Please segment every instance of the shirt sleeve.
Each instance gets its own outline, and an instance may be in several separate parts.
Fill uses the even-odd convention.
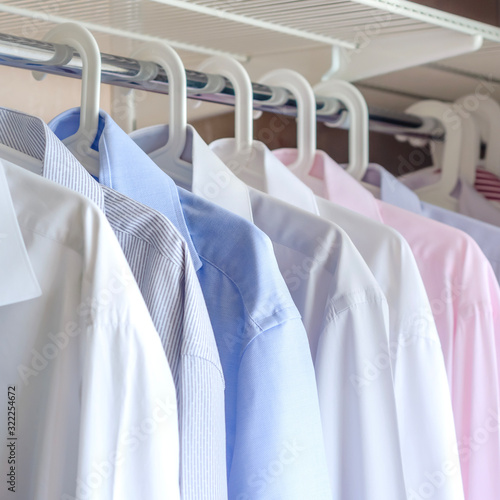
[[[451,390],[458,441],[458,446],[465,497],[471,499],[492,500],[497,497],[500,490],[500,477],[497,473],[500,469],[500,442],[499,429],[500,409],[497,356],[500,327],[497,313],[493,312],[490,304],[477,304],[465,309],[461,308],[457,320],[453,349],[450,353],[452,357],[449,364],[454,369],[450,371],[451,383]]]
[[[415,259],[406,243],[401,247],[399,272],[391,280],[391,301],[388,296],[392,324],[391,339],[387,358],[391,360],[393,367],[400,439],[406,488],[410,498],[416,498],[431,494],[434,500],[463,500],[464,496],[451,398],[443,352],[429,301]],[[394,257],[391,262],[395,272],[398,261]]]
[[[116,498],[134,500],[139,498],[158,499],[179,499],[179,444],[176,397],[172,376],[158,336],[145,310],[135,309],[127,319],[117,324],[101,324],[88,328],[84,336],[88,344],[82,364],[83,372],[81,391],[81,416],[78,478],[76,488],[76,498],[92,498],[96,500]]]
[[[395,377],[398,417],[406,487],[410,498],[419,498],[431,492],[434,500],[459,500],[464,498],[461,473],[449,387],[441,347],[439,340],[430,335],[434,327],[426,319],[414,317],[413,327],[426,329],[428,333],[405,331],[390,347],[390,356],[395,362]]]
[[[224,398],[225,389],[224,378],[214,333],[198,278],[187,252],[185,252],[184,273],[185,278],[182,309],[183,319],[183,343],[180,349],[182,358],[179,372],[178,401],[180,429],[181,471],[180,475],[181,495],[184,500],[227,500],[225,403]]]
[[[397,423],[395,396],[390,361],[386,359],[387,367],[378,368],[376,364],[388,354],[388,321],[387,304],[382,294],[367,290],[357,295],[337,298],[326,318],[323,330],[319,340],[315,363],[316,374],[330,478],[333,490],[333,498],[361,500],[385,499],[398,500],[406,498]]]
[[[278,500],[331,499],[325,457],[314,372],[306,334],[300,318],[294,318],[260,333],[246,348],[242,357],[238,378],[237,409],[237,424],[233,457],[229,482],[230,499],[239,500]]]
[[[475,242],[464,236],[455,270],[444,287],[439,300],[435,298],[431,303],[438,328],[446,364],[452,402],[465,499],[495,500],[500,490],[500,443],[499,426],[500,405],[499,392],[500,320],[499,316],[500,290],[490,265]]]
[[[183,500],[220,500],[227,499],[226,448],[226,440],[224,414],[224,385],[223,376],[218,365],[200,357],[191,355],[183,357],[182,368],[183,387],[191,386],[191,392],[182,391],[179,397],[179,407],[184,408],[179,414],[179,420],[182,421],[181,444],[181,490]]]

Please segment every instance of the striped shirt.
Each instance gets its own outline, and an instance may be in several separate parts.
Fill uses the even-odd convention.
[[[482,194],[488,200],[496,202],[500,202],[500,178],[496,175],[483,168],[478,167],[476,171],[476,175],[475,180],[474,187],[478,193]]]
[[[478,165],[476,169],[474,184],[474,189],[485,198],[493,202],[500,202],[500,178],[495,174]],[[442,171],[439,167],[432,172],[436,175],[440,175]]]
[[[177,391],[180,440],[180,475],[181,495],[182,499],[225,499],[227,488],[225,461],[224,380],[214,336],[200,287],[186,242],[164,215],[97,183],[39,118],[0,108],[0,143],[42,161],[44,177],[87,196],[103,210],[120,243],[143,296],[154,324],[160,336],[172,373]]]

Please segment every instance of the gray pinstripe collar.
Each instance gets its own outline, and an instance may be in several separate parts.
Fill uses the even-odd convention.
[[[101,187],[40,118],[5,108],[0,108],[0,143],[8,147],[41,161],[43,166],[40,173],[43,177],[86,196],[98,205],[100,209],[104,212],[104,195]]]
[[[99,183],[103,188],[104,193],[109,187],[161,213],[169,219],[179,231],[186,242],[193,262],[197,270],[202,266],[201,261],[186,223],[178,189],[173,180],[155,164],[151,158],[120,128],[108,114],[100,110],[99,131],[92,147],[99,162]],[[65,141],[78,130],[80,119],[80,108],[75,108],[64,112],[53,119],[48,126],[58,138]],[[69,150],[74,150],[68,143]],[[209,179],[213,185],[213,179]]]

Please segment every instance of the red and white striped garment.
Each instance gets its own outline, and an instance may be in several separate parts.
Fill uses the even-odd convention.
[[[500,177],[481,167],[478,167],[476,171],[476,175],[474,187],[478,193],[482,194],[486,199],[493,201],[500,202]]]

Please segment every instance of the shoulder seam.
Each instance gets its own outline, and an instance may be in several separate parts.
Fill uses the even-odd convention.
[[[245,347],[241,355],[241,359],[245,355],[246,351],[249,347],[255,340],[259,338],[264,334],[277,327],[281,326],[287,322],[293,320],[299,320],[302,325],[301,317],[300,316],[296,316],[294,317],[288,318],[277,323],[269,328],[265,329],[266,330],[261,329],[257,335],[253,338],[251,340]],[[304,333],[307,340],[307,334],[305,331],[305,327],[304,329]]]
[[[218,365],[213,361],[212,360],[198,354],[192,354],[186,353],[181,355],[184,357],[196,358],[205,362],[213,366],[218,372],[221,377],[223,384],[225,388],[225,380],[223,372],[222,367]]]
[[[247,315],[252,322],[260,332],[264,331],[263,328],[257,321],[250,313],[247,307],[245,300],[243,300],[243,295],[239,287],[233,279],[218,266],[204,256],[200,254],[200,259],[202,260],[216,269],[226,277],[237,289]],[[290,306],[283,307],[274,311],[273,315],[269,315],[262,319],[272,318],[275,314],[284,311],[288,309],[294,309],[293,301]],[[277,323],[275,326],[279,325],[281,323]]]
[[[167,255],[162,251],[154,244],[146,239],[133,234],[120,228],[118,228],[113,225],[112,228],[115,233],[119,233],[132,238],[139,241],[143,242],[153,249],[165,259],[177,267],[181,270],[183,270],[183,262],[179,262],[175,261],[173,257]],[[182,250],[178,253],[180,253],[180,260],[185,261]]]

